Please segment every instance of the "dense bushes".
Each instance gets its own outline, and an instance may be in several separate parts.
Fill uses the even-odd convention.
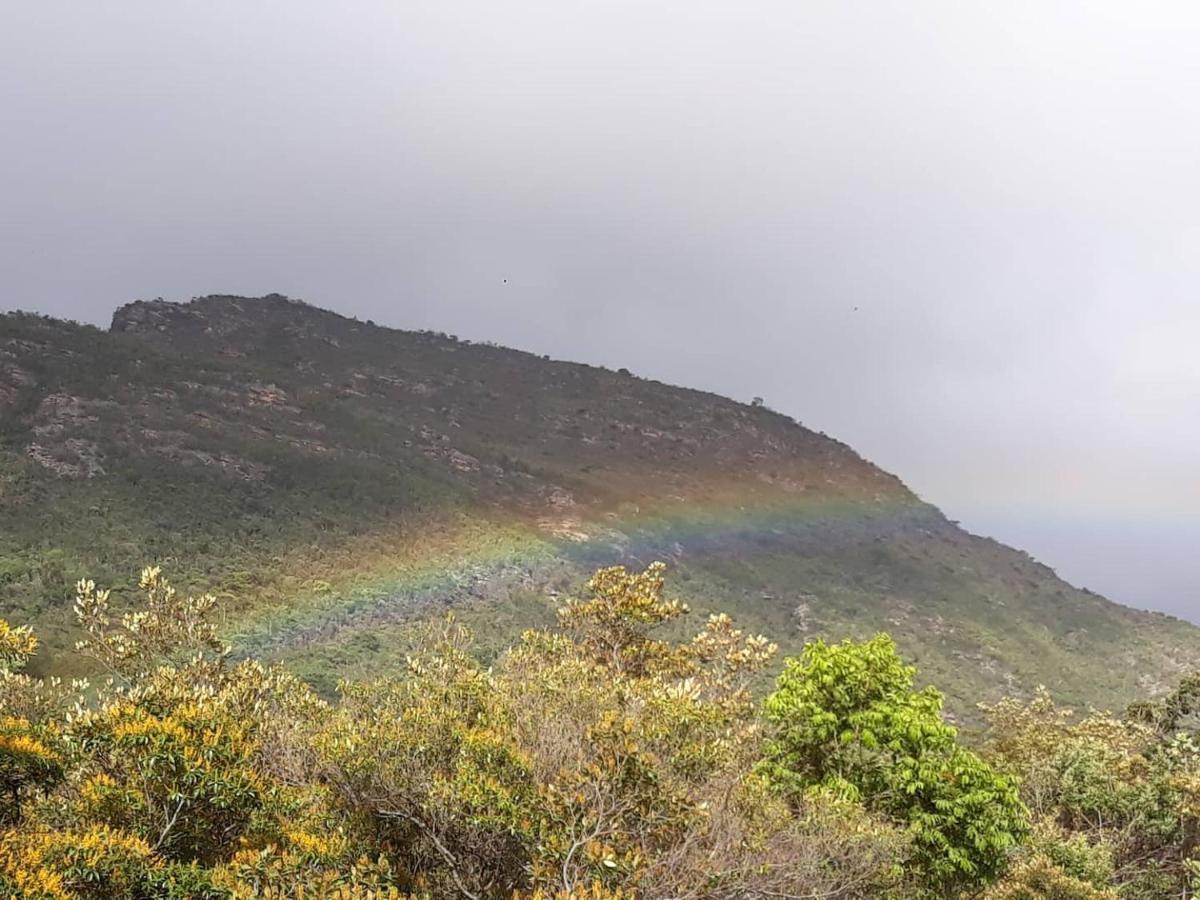
[[[985,709],[991,724],[986,750],[998,766],[1022,779],[1022,792],[1038,824],[1026,851],[1056,866],[1062,873],[1095,889],[1130,898],[1189,897],[1200,883],[1200,737],[1191,718],[1196,711],[1193,677],[1160,702],[1136,704],[1125,719],[1094,712],[1081,718],[1056,706],[1044,689],[1027,701],[1007,700]]]
[[[587,596],[564,605],[557,629],[528,633],[489,669],[479,663],[465,630],[452,619],[426,627],[399,678],[343,685],[338,703],[327,703],[282,669],[231,660],[213,632],[213,598],[179,596],[154,568],[142,573],[142,608],[118,620],[95,585],[80,583],[76,614],[86,636],[78,648],[110,675],[101,685],[36,680],[20,673],[37,642],[25,629],[0,626],[0,894],[30,897],[388,896],[490,898],[787,898],[911,897],[1072,898],[1188,896],[1197,874],[1200,774],[1193,681],[1126,721],[1093,714],[1077,722],[1042,695],[989,708],[991,728],[978,752],[964,747],[942,716],[938,692],[919,689],[886,635],[861,644],[811,642],[801,659],[787,661],[776,690],[760,705],[749,689],[777,649],[716,615],[687,641],[663,640],[655,628],[685,615],[686,606],[665,596],[662,565],[641,573],[606,568],[591,580]]]

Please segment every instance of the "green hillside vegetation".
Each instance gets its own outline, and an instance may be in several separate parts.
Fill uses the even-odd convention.
[[[217,598],[178,594],[157,569],[143,570],[133,611],[117,617],[109,593],[87,580],[75,589],[79,652],[108,674],[93,685],[36,679],[21,671],[39,649],[30,629],[0,621],[0,894],[40,900],[74,898],[391,897],[482,900],[631,900],[635,898],[942,898],[1100,900],[1192,897],[1200,886],[1200,671],[1160,699],[1140,701],[1120,718],[1094,712],[1078,719],[1043,693],[988,706],[986,732],[970,747],[944,719],[940,692],[919,687],[890,637],[807,643],[760,704],[750,687],[779,653],[772,641],[742,632],[725,614],[695,623],[687,605],[667,593],[662,563],[640,572],[614,567],[597,571],[580,594],[561,601],[553,626],[525,632],[488,667],[480,664],[468,631],[451,616],[427,624],[395,676],[342,683],[334,700],[324,700],[280,665],[233,659],[216,634]]]
[[[34,626],[43,640],[32,674],[95,675],[95,664],[69,652],[80,635],[71,611],[72,584],[85,576],[113,586],[118,610],[136,598],[125,586],[147,559],[221,599],[218,629],[237,657],[281,661],[330,700],[339,676],[372,677],[402,670],[415,627],[453,606],[480,637],[475,652],[485,661],[496,660],[524,629],[552,624],[557,598],[576,592],[598,566],[668,560],[698,614],[728,613],[793,656],[812,638],[863,640],[885,630],[926,681],[943,689],[952,719],[978,727],[977,703],[1046,686],[1059,703],[1114,706],[1168,691],[1200,654],[1200,630],[1169,617],[1126,609],[1068,585],[1023,553],[968,534],[851,449],[769,410],[612,371],[427,333],[393,331],[275,296],[136,303],[117,311],[110,331],[21,313],[0,317],[0,613]],[[761,691],[779,671],[773,667],[757,680]]]

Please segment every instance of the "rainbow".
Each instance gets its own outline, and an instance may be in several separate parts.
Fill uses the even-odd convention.
[[[595,568],[615,564],[644,565],[656,558],[671,561],[702,558],[744,557],[773,552],[803,552],[806,543],[827,548],[831,542],[855,542],[902,529],[917,521],[942,522],[940,513],[905,494],[867,500],[775,498],[774,502],[747,503],[744,492],[740,500],[679,501],[649,511],[596,517],[588,521],[496,521],[466,515],[405,532],[376,534],[364,541],[346,546],[324,566],[332,580],[302,586],[281,602],[252,604],[229,615],[224,630],[238,654],[276,658],[295,650],[317,646],[378,625],[404,621],[457,604],[481,600],[519,589],[540,589],[565,575],[573,581]]]

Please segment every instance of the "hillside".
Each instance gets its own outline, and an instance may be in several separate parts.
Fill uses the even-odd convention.
[[[616,372],[434,334],[385,330],[274,295],[262,298],[207,297],[185,304],[140,301],[117,310],[110,331],[24,314],[0,316],[0,615],[36,626],[45,643],[41,667],[75,639],[68,622],[74,581],[85,574],[125,595],[142,563],[160,563],[178,584],[215,590],[226,598],[224,632],[238,650],[283,659],[324,690],[340,675],[382,671],[404,654],[406,622],[449,605],[458,606],[489,648],[500,648],[520,628],[549,619],[555,594],[570,590],[596,565],[664,559],[676,570],[673,584],[698,613],[721,608],[779,643],[786,656],[814,635],[859,636],[886,629],[961,716],[974,701],[1045,684],[1065,702],[1111,704],[1168,687],[1200,653],[1200,630],[1169,617],[1130,610],[1067,584],[1024,553],[965,532],[851,449],[769,410]]]

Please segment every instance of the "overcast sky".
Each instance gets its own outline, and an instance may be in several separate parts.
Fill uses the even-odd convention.
[[[766,402],[848,442],[969,527],[1027,549],[1072,580],[1123,601],[1200,619],[1200,5],[1188,2],[706,2],[702,0],[282,2],[0,1],[0,304],[105,324],[115,305],[137,298],[277,291],[391,326],[444,330]]]

